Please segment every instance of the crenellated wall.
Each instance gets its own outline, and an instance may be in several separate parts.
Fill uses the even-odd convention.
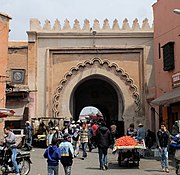
[[[47,19],[46,21],[45,19],[45,23],[41,25],[41,23],[38,19],[34,18],[33,17],[30,21],[30,31],[40,31],[63,32],[71,32],[69,31],[76,32],[88,32],[94,30],[92,31],[111,32],[120,32],[129,31],[133,32],[140,31],[144,32],[145,31],[153,31],[153,24],[151,27],[150,25],[147,18],[144,19],[141,27],[140,25],[137,18],[134,20],[132,26],[129,25],[128,19],[125,18],[123,21],[121,28],[117,19],[114,20],[113,23],[112,27],[110,26],[109,21],[108,19],[105,19],[101,28],[100,23],[97,19],[95,19],[93,24],[91,28],[91,26],[90,21],[87,19],[84,20],[84,23],[82,28],[81,29],[80,22],[76,19],[75,18],[73,26],[72,28],[68,19],[65,20],[63,26],[61,24],[59,20],[57,18],[52,26],[51,22]]]

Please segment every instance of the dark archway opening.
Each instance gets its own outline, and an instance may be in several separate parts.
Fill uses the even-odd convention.
[[[93,77],[89,77],[86,79],[81,81],[75,88],[73,94],[72,92],[72,97],[73,103],[71,103],[73,106],[73,110],[71,111],[73,115],[73,118],[76,122],[79,118],[79,116],[82,109],[87,106],[93,106],[100,110],[108,126],[113,122],[117,124],[120,129],[121,135],[123,131],[124,132],[124,122],[117,120],[123,116],[118,116],[123,114],[123,102],[121,94],[117,90],[114,86],[112,82],[101,77],[97,77],[91,76]]]

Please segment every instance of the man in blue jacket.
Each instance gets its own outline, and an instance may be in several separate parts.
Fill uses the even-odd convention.
[[[61,157],[61,153],[59,147],[57,147],[57,142],[56,140],[52,140],[52,145],[48,146],[48,147],[45,152],[44,154],[44,158],[47,158],[48,168],[48,175],[58,175],[59,165],[59,161]]]

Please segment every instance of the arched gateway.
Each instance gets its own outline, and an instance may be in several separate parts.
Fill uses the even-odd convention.
[[[72,29],[67,19],[62,30],[57,19],[52,29],[50,23],[47,19],[42,29],[40,22],[36,19],[31,19],[31,29],[28,33],[29,48],[28,57],[28,73],[30,88],[30,101],[29,105],[30,111],[30,117],[47,117],[67,119],[74,118],[76,121],[81,111],[85,106],[91,105],[100,109],[108,123],[113,120],[119,122],[123,121],[126,129],[132,121],[136,126],[140,122],[144,123],[147,127],[150,127],[151,122],[149,111],[148,101],[151,97],[151,89],[154,85],[153,70],[153,51],[152,46],[153,32],[148,23],[147,18],[143,22],[143,26],[140,27],[137,20],[134,20],[132,28],[130,28],[127,19],[124,19],[122,28],[120,28],[116,19],[111,30],[107,19],[105,20],[102,30],[99,26],[98,20],[94,21],[93,29],[91,31],[89,21],[85,20],[83,29],[80,28],[78,20],[76,20]]]
[[[54,116],[69,116],[73,118],[77,121],[81,110],[86,106],[91,105],[96,107],[101,110],[108,124],[112,121],[124,121],[135,122],[135,117],[138,117],[140,110],[140,102],[139,95],[137,91],[137,87],[132,79],[127,72],[126,74],[123,69],[118,67],[118,65],[107,60],[102,60],[99,58],[95,58],[91,60],[87,60],[83,63],[78,64],[76,67],[72,67],[71,70],[66,73],[64,77],[60,82],[57,89],[53,99],[53,112]],[[133,103],[132,104],[131,108],[127,109],[129,103]]]

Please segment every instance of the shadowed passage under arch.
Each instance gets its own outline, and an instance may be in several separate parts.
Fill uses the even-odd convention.
[[[113,121],[114,121],[118,122],[122,116],[120,116],[123,112],[124,106],[121,94],[114,86],[111,82],[101,77],[94,77],[92,76],[84,80],[77,85],[73,93],[72,94],[71,99],[73,104],[73,108],[71,110],[72,115],[74,120],[77,121],[79,118],[80,113],[83,108],[87,106],[93,106],[100,110],[104,118],[108,125]]]

